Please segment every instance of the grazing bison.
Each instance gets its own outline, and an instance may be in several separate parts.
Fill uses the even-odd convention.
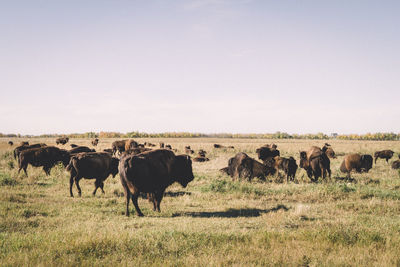
[[[172,150],[172,146],[168,144],[164,146],[166,147],[164,148],[171,150]]]
[[[219,144],[214,144],[214,148],[222,148],[225,147]]]
[[[263,179],[267,176],[275,173],[275,169],[271,166],[267,166],[266,164],[263,164],[248,156],[246,153],[240,152],[234,157],[229,159],[228,163],[227,174],[236,179],[246,178],[250,181],[253,177],[257,177]]]
[[[47,145],[43,143],[39,143],[41,144],[25,145],[19,146],[15,148],[13,152],[14,156],[14,158],[18,160],[19,162],[19,156],[21,152],[21,151],[33,148],[43,147]]]
[[[21,151],[19,158],[19,166],[18,175],[22,168],[27,176],[27,171],[28,163],[35,167],[42,167],[46,174],[46,175],[50,175],[50,171],[53,166],[58,162],[62,162],[65,167],[69,163],[70,155],[68,151],[52,146],[43,146],[45,147],[32,148],[25,150]]]
[[[386,159],[387,164],[389,162],[387,161],[393,157],[394,151],[390,150],[381,150],[383,151],[378,151],[374,153],[375,163],[375,165],[378,158]]]
[[[57,145],[60,144],[65,145],[67,142],[68,144],[69,138],[67,137],[61,137],[56,139],[56,143]]]
[[[146,152],[139,155],[128,155],[121,158],[119,165],[119,173],[122,185],[123,185],[126,199],[126,216],[129,216],[129,203],[131,199],[139,216],[144,216],[138,205],[138,197],[141,192],[150,194],[154,210],[160,211],[160,204],[167,187],[175,182],[179,183],[185,188],[188,183],[194,179],[192,168],[192,163],[190,157],[186,155],[180,155],[176,156],[172,151],[164,149],[159,149]]]
[[[393,164],[391,165],[392,169],[400,169],[400,160],[397,160],[391,163]]]
[[[185,153],[188,154],[194,154],[194,150],[192,150],[190,146],[185,146]]]
[[[300,151],[300,167],[306,170],[308,176],[312,181],[316,182],[321,175],[325,180],[326,174],[328,171],[329,177],[331,177],[330,162],[328,157],[323,150],[318,147],[314,146],[307,151]],[[314,175],[314,179],[312,178]]]
[[[20,142],[19,146],[29,146],[29,142],[27,141],[24,141]]]
[[[11,141],[10,141],[7,143],[11,146],[13,146],[14,143]]]
[[[120,154],[125,151],[125,144],[127,140],[120,140],[118,141],[114,141],[112,144],[113,155],[115,155],[117,152],[117,150]]]
[[[159,143],[160,148],[164,148],[165,146],[166,145],[162,142]]]
[[[298,166],[295,159],[292,157],[288,158],[284,158],[279,156],[274,157],[275,164],[274,162],[274,167],[277,173],[279,169],[283,170],[286,176],[287,180],[288,183],[290,181],[288,180],[294,181],[295,176]]]
[[[95,179],[95,189],[92,194],[95,195],[98,188],[100,188],[104,194],[104,182],[110,174],[114,177],[118,172],[118,167],[119,159],[112,157],[109,153],[101,152],[92,152],[90,153],[82,153],[71,156],[69,163],[65,169],[70,172],[70,196],[73,197],[72,187],[74,182],[78,190],[79,197],[81,194],[81,189],[79,185],[79,180],[83,178],[90,179]]]
[[[73,148],[78,147],[78,145],[74,144],[70,144],[70,147]]]
[[[201,157],[205,157],[207,152],[202,149],[201,148],[198,152],[198,156]]]
[[[84,152],[97,152],[93,149],[88,148],[90,147],[82,146],[77,146],[79,147],[75,147],[70,150],[69,149],[69,153],[72,154],[70,155]]]
[[[197,157],[193,158],[193,161],[196,162],[205,162],[210,160],[208,158],[199,156],[200,157]]]
[[[97,139],[96,137],[95,139],[91,141],[91,142],[93,146],[97,146],[99,141],[98,137]]]
[[[273,158],[277,156],[280,156],[280,154],[279,150],[275,149],[278,147],[274,144],[270,145],[265,145],[255,150],[260,160],[264,161],[269,158]]]
[[[359,173],[364,172],[368,172],[372,167],[373,161],[372,156],[367,154],[363,155],[358,154],[354,153],[355,154],[350,154],[346,155],[340,167],[340,171],[347,174],[350,179],[350,173],[353,169],[354,170]]]

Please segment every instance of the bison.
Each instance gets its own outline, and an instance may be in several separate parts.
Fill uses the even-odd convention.
[[[330,161],[324,150],[320,149],[319,147],[313,146],[307,151],[300,151],[300,167],[306,170],[308,176],[312,181],[316,182],[321,175],[325,180],[327,171],[330,178],[331,176]],[[314,175],[314,179],[312,178]]]
[[[152,143],[148,142],[144,142],[144,146],[155,147],[156,145]]]
[[[381,151],[377,151],[374,153],[375,163],[375,165],[378,158],[386,159],[387,164],[390,158],[391,159],[393,157],[394,151],[390,150],[383,150]]]
[[[91,141],[91,143],[93,146],[97,146],[99,141],[98,137],[97,139],[96,137],[95,139]]]
[[[10,141],[7,143],[11,146],[13,146],[14,143],[11,141]]]
[[[15,148],[13,152],[14,156],[14,158],[18,160],[19,162],[19,156],[22,151],[25,150],[33,148],[43,147],[47,145],[43,143],[39,143],[41,144],[25,145],[19,146]]]
[[[19,146],[29,146],[29,142],[27,141],[24,141],[20,142]]]
[[[153,209],[160,212],[160,204],[167,187],[175,182],[179,183],[185,188],[188,183],[194,179],[192,168],[192,163],[189,155],[180,155],[176,156],[172,151],[164,149],[158,149],[135,155],[127,155],[121,158],[119,165],[119,173],[121,182],[124,189],[126,200],[126,216],[129,216],[129,203],[131,199],[139,216],[144,216],[138,205],[138,197],[141,192],[150,194],[153,205]]]
[[[114,141],[112,144],[113,155],[115,155],[117,152],[117,150],[120,154],[125,151],[125,144],[127,140],[120,140],[118,141]]]
[[[269,158],[273,158],[277,156],[280,156],[280,154],[279,150],[275,149],[278,147],[274,144],[270,145],[265,145],[255,150],[260,160],[264,161]]]
[[[253,177],[257,177],[263,179],[267,176],[275,173],[275,169],[271,166],[263,164],[248,156],[246,153],[240,152],[234,157],[229,159],[228,166],[226,170],[227,174],[236,179],[246,178],[250,181]]]
[[[56,139],[56,143],[57,145],[60,144],[65,145],[67,142],[68,144],[69,138],[67,137],[61,137]]]
[[[350,154],[346,155],[340,167],[340,171],[344,173],[347,173],[349,179],[350,177],[350,173],[353,169],[354,170],[359,173],[364,172],[368,172],[372,167],[373,161],[372,156],[367,154],[363,155],[358,154],[356,153],[352,153],[354,154]]]
[[[164,148],[165,146],[166,145],[162,142],[159,143],[160,148]]]
[[[73,154],[75,154],[85,152],[97,152],[93,149],[88,148],[90,147],[82,146],[78,146],[73,148],[68,152],[72,155]]]
[[[125,143],[125,151],[129,150],[130,149],[136,148],[140,145],[137,142],[132,139],[128,140]]]
[[[95,179],[95,189],[92,194],[95,195],[98,188],[100,188],[104,194],[104,182],[110,174],[114,177],[118,172],[118,167],[119,159],[112,157],[109,153],[101,152],[90,152],[88,153],[81,153],[71,156],[69,163],[65,169],[70,172],[70,196],[73,197],[72,187],[74,182],[78,190],[79,197],[81,194],[81,189],[79,185],[79,181],[83,178],[90,179]]]
[[[277,157],[274,157],[274,162],[275,160],[274,166],[277,173],[279,169],[283,170],[286,176],[287,180],[287,182],[292,181],[294,181],[295,176],[298,166],[295,159],[292,157],[288,158],[284,158],[279,156],[275,156]]]
[[[45,147],[32,148],[25,150],[21,151],[19,158],[19,166],[18,175],[22,168],[27,176],[27,171],[26,171],[28,164],[30,164],[35,167],[42,167],[46,174],[46,175],[50,175],[50,171],[53,166],[58,162],[62,162],[65,167],[69,163],[70,155],[68,151],[52,146],[43,146]]]
[[[397,161],[392,162],[391,166],[393,170],[394,169],[400,169],[400,160],[395,160]]]
[[[78,145],[74,144],[70,144],[70,147],[73,148],[78,147]]]
[[[205,150],[201,149],[198,151],[198,156],[201,157],[205,157],[207,152]]]
[[[199,156],[200,157],[197,157],[193,158],[193,161],[196,162],[205,162],[210,160],[208,158]]]
[[[152,150],[148,148],[138,147],[136,148],[130,149],[122,153],[122,156],[127,155],[136,155],[147,151],[151,151]]]
[[[190,146],[185,146],[185,153],[188,154],[194,154],[194,150],[192,150]]]

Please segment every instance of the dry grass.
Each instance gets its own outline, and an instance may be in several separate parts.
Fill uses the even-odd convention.
[[[2,266],[35,265],[130,265],[174,266],[281,265],[304,266],[335,265],[400,266],[400,176],[381,159],[368,174],[355,174],[353,181],[346,181],[338,169],[345,153],[356,152],[368,153],[387,148],[400,152],[400,142],[342,141],[329,141],[339,157],[331,162],[333,174],[332,180],[310,183],[303,169],[297,171],[297,183],[280,183],[276,177],[270,177],[269,181],[235,182],[217,170],[227,165],[228,159],[238,152],[243,151],[254,157],[256,148],[263,144],[275,142],[283,156],[294,156],[298,161],[298,151],[314,145],[322,145],[325,141],[292,140],[225,139],[139,139],[140,142],[148,141],[155,143],[162,141],[183,152],[185,145],[191,145],[193,150],[206,149],[210,162],[193,164],[195,179],[185,190],[177,185],[171,186],[161,205],[161,213],[153,212],[150,204],[144,199],[139,200],[145,218],[124,216],[124,200],[119,178],[108,178],[105,184],[106,194],[91,195],[94,181],[82,180],[82,198],[69,198],[69,174],[60,166],[53,168],[50,176],[46,177],[41,169],[28,167],[29,178],[23,174],[17,175],[16,164],[10,153],[13,149],[7,145],[8,139],[0,139],[0,261]],[[213,149],[213,143],[234,145],[235,149]],[[113,139],[101,140],[97,149],[109,148]],[[72,139],[71,143],[90,146],[90,139]],[[29,142],[43,142],[54,145],[56,140],[36,139]]]

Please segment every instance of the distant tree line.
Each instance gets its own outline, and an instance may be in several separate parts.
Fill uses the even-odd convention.
[[[352,140],[376,140],[381,141],[400,140],[400,134],[390,133],[379,133],[355,134],[342,135],[336,134],[333,136],[322,133],[312,134],[290,134],[282,132],[259,134],[242,134],[222,133],[206,134],[202,133],[182,132],[147,133],[135,131],[135,132],[122,133],[118,132],[88,132],[84,133],[60,134],[27,135],[15,134],[4,134],[0,133],[0,137],[10,137],[8,138],[18,137],[31,138],[29,137],[51,138],[55,138],[63,136],[71,138],[239,138],[262,139],[307,139],[318,140],[329,139]]]

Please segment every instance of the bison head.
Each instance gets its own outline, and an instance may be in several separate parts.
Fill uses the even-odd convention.
[[[308,168],[309,163],[308,162],[307,157],[307,153],[305,151],[301,151],[300,154],[300,167],[305,169]]]
[[[367,172],[372,168],[373,160],[371,155],[366,154],[361,156],[361,169],[363,172]]]
[[[184,155],[179,155],[175,157],[175,162],[173,166],[173,175],[177,182],[178,182],[184,187],[186,187],[188,183],[192,181],[194,177],[192,169],[192,162],[190,158],[190,156]]]

